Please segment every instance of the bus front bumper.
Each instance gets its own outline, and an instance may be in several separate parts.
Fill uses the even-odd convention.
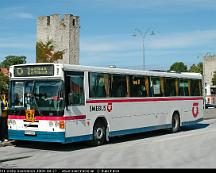
[[[11,140],[16,140],[33,141],[50,142],[54,142],[65,143],[65,132],[49,132],[33,131],[35,132],[20,130],[14,130],[8,129],[8,138]]]

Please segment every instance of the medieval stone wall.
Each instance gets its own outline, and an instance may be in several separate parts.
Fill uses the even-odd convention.
[[[52,40],[55,48],[55,51],[60,51],[64,50],[63,60],[58,60],[59,63],[75,64],[79,64],[79,47],[80,27],[80,23],[79,18],[78,16],[74,16],[70,14],[65,14],[62,19],[60,14],[54,14],[50,16],[42,16],[38,17],[37,22],[37,42],[40,41],[44,42],[44,43],[50,40]]]
[[[215,70],[216,72],[216,55],[210,55],[204,58],[204,62],[203,67],[204,67],[205,83],[207,83],[208,85],[212,85],[212,80],[214,73]]]

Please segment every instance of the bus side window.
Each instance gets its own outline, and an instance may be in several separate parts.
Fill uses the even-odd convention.
[[[179,96],[189,96],[189,88],[190,82],[189,84],[188,80],[184,79],[180,79],[179,82]]]
[[[111,80],[111,96],[114,97],[126,97],[127,95],[127,86],[126,75],[113,74]]]
[[[90,72],[89,75],[89,97],[97,98],[98,97],[109,97],[110,91],[110,75],[105,73]]]
[[[66,93],[68,97],[68,105],[84,105],[84,75],[82,74],[74,74],[76,75],[72,75],[67,78],[67,80],[70,80],[67,83],[67,85],[69,85],[68,89],[68,93]]]
[[[191,96],[201,96],[201,92],[202,94],[201,89],[202,91],[201,84],[201,80],[193,79],[191,79],[191,83],[190,88],[191,92]]]
[[[151,77],[151,81],[150,88],[151,86],[151,91],[154,97],[163,97],[164,95],[164,85],[163,81],[164,83],[164,78],[156,77]]]
[[[131,96],[134,97],[144,97],[148,96],[149,92],[148,91],[149,88],[148,83],[148,78],[147,78],[143,76],[138,76],[138,75],[136,76],[132,76],[131,78],[132,82],[131,83]]]
[[[176,79],[175,78],[171,78],[167,77],[166,79],[165,77],[165,96],[176,96],[177,95],[176,92]]]

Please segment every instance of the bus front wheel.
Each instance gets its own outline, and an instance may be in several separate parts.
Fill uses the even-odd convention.
[[[93,131],[93,139],[91,143],[93,146],[98,146],[104,144],[106,139],[106,127],[102,121],[97,121],[94,126]]]
[[[174,133],[178,132],[180,129],[180,117],[178,113],[174,113],[172,117],[172,125],[171,132]]]

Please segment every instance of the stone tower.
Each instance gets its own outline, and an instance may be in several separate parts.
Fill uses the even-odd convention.
[[[209,56],[205,56],[204,59],[204,64],[203,64],[205,79],[205,83],[207,83],[209,85],[214,85],[212,84],[212,80],[214,73],[215,70],[216,72],[216,55],[207,55]]]
[[[80,25],[79,16],[74,16],[70,14],[65,14],[63,18],[58,14],[54,14],[50,16],[42,16],[38,17],[37,24],[37,42],[41,41],[45,43],[50,40],[54,41],[53,42],[55,51],[60,51],[64,50],[64,52],[63,59],[57,61],[60,63],[73,64],[79,64],[79,43],[80,29]]]

